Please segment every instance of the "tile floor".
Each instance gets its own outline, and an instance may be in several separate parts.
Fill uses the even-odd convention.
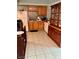
[[[27,45],[26,50],[25,59],[62,59],[60,57],[61,53],[61,49],[50,39],[46,33],[47,32],[41,31],[37,31],[39,32],[27,32]]]

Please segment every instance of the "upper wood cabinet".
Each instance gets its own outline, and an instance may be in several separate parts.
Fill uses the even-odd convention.
[[[28,11],[35,12],[37,12],[37,6],[29,5],[28,7]]]
[[[46,16],[47,14],[47,6],[41,6],[29,5],[28,7],[28,11],[31,12],[37,12],[38,14],[38,16]]]
[[[38,15],[41,16],[46,16],[47,14],[47,7],[45,6],[38,6]]]
[[[51,17],[50,24],[57,27],[61,28],[61,3],[57,3],[59,4],[52,5],[51,8]]]

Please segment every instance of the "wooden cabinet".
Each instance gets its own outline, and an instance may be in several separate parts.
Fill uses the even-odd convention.
[[[26,45],[26,40],[23,35],[17,35],[17,59],[25,59],[25,55]],[[24,33],[24,35],[25,35],[25,34]]]
[[[28,7],[28,11],[33,12],[37,12],[37,6],[29,5]]]
[[[24,38],[20,37],[22,36],[17,36],[17,48],[18,46],[17,51],[17,59],[24,59]]]
[[[61,47],[61,31],[60,31],[56,28],[55,28],[50,25],[49,24],[48,33],[48,34],[53,41],[55,41],[56,44],[60,47]]]
[[[29,31],[32,30],[33,30],[33,22],[29,21],[28,23]]]
[[[33,30],[38,30],[39,25],[37,21],[33,22]]]
[[[61,3],[57,3],[59,4],[52,5],[51,8],[51,16],[50,25],[52,25],[60,28],[61,26]]]
[[[36,21],[29,21],[28,25],[29,29],[29,31],[34,30],[38,30],[38,22]]]
[[[57,3],[59,4],[52,5],[51,8],[51,15],[50,24],[48,28],[48,34],[50,38],[54,41],[55,41],[56,44],[60,47],[61,47],[61,3]]]
[[[47,14],[47,7],[45,6],[38,6],[38,15],[41,16],[46,16]]]
[[[46,16],[47,14],[47,6],[41,6],[29,5],[28,7],[28,11],[31,12],[37,12],[39,16]]]
[[[26,26],[23,27],[23,22],[21,20],[17,20],[17,59],[25,59],[25,53],[27,40],[26,30]]]
[[[43,30],[44,28],[44,22],[43,21],[39,21],[38,24],[38,30]]]
[[[28,25],[29,29],[29,31],[34,30],[43,30],[44,26],[44,22],[42,21],[29,21]]]

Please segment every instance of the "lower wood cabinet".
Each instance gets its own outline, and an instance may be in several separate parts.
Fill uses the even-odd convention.
[[[49,26],[48,30],[48,34],[51,39],[60,47],[61,47],[61,31],[57,30],[57,29],[50,26]]]
[[[43,21],[39,21],[38,24],[38,30],[43,30],[44,28],[44,22]]]
[[[18,35],[17,38],[17,59],[25,59],[25,55],[26,45],[26,40],[22,35]]]
[[[34,22],[33,22],[32,26],[33,24],[33,30],[38,30],[39,25],[37,21],[36,21]]]
[[[28,25],[29,29],[29,31],[34,30],[43,30],[44,26],[44,22],[42,21],[29,21]]]
[[[34,24],[33,26],[34,22],[29,21],[28,24],[29,31],[33,30],[34,28]]]

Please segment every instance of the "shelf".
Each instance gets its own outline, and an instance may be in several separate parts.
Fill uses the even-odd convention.
[[[55,26],[60,28],[61,25],[61,12],[60,11],[62,10],[60,9],[61,8],[61,3],[51,6],[51,20],[50,20],[50,24],[53,24]],[[53,19],[53,20],[52,20]],[[51,20],[52,20],[52,21]]]

